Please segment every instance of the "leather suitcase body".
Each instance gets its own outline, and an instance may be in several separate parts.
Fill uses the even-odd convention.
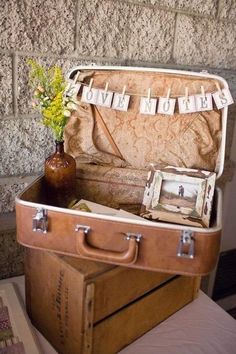
[[[76,158],[78,183],[78,199],[82,198],[113,207],[135,212],[140,208],[146,183],[148,167],[152,164],[175,166],[215,171],[218,179],[223,172],[226,133],[227,107],[220,110],[214,109],[210,111],[185,114],[176,113],[172,116],[158,114],[154,115],[140,115],[139,110],[140,97],[135,93],[140,92],[144,97],[150,86],[154,95],[165,97],[168,88],[171,87],[171,96],[176,97],[183,95],[187,86],[190,94],[201,93],[201,86],[207,92],[216,92],[216,87],[227,88],[227,83],[220,77],[204,73],[194,73],[161,69],[98,67],[97,66],[74,68],[69,75],[73,78],[79,70],[83,81],[88,86],[92,76],[94,87],[103,89],[108,81],[110,91],[121,92],[124,85],[131,96],[129,108],[127,112],[81,103],[76,114],[70,119],[65,132],[65,145],[68,152]],[[108,216],[51,206],[43,192],[44,178],[40,177],[37,181],[27,188],[16,200],[17,230],[18,241],[25,246],[47,250],[77,257],[136,268],[184,275],[203,275],[209,273],[217,262],[220,245],[221,229],[221,190],[216,190],[210,228],[195,227],[170,223],[137,220],[121,217]],[[40,227],[36,231],[32,229],[33,218],[40,222]]]
[[[162,273],[151,272],[114,266],[96,262],[88,261],[37,250],[27,249],[25,258],[26,300],[27,311],[34,325],[49,341],[60,354],[91,353],[112,354],[117,352],[143,334],[193,300],[197,295],[200,281],[199,277],[175,276]]]

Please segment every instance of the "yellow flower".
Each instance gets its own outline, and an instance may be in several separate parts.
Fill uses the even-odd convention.
[[[77,107],[76,103],[72,97],[66,97],[65,92],[66,83],[61,70],[58,66],[54,66],[48,69],[42,66],[34,60],[29,60],[28,62],[31,67],[30,76],[30,82],[33,87],[36,88],[34,92],[34,96],[36,99],[33,105],[41,110],[43,118],[43,124],[52,129],[55,139],[59,141],[63,141],[63,136],[64,128],[71,114],[71,111],[76,109]]]

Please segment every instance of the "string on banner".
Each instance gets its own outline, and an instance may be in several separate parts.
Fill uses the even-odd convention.
[[[143,93],[139,93],[132,91],[125,91],[126,94],[131,96],[144,97],[146,96],[145,92]],[[223,91],[222,90],[218,82],[215,82],[217,91]],[[82,86],[88,87],[90,86],[90,82],[89,84],[82,82],[77,82]],[[171,95],[171,98],[176,98],[185,96],[184,94],[181,94],[177,95]],[[151,95],[150,98],[156,98],[160,97],[160,93],[158,96],[158,94],[154,96]],[[216,91],[211,91],[207,93],[214,94]],[[104,90],[105,92],[105,89],[95,87],[99,90]],[[201,86],[199,91],[200,91],[202,86]],[[171,89],[169,88],[170,91],[171,93]],[[106,84],[110,85],[107,83],[106,83]],[[114,90],[113,92],[115,92]],[[201,92],[202,94],[202,91]]]
[[[185,85],[185,89],[182,95],[175,95],[171,94],[171,87],[168,88],[166,96],[158,95],[153,96],[151,93],[151,87],[148,88],[146,94],[144,92],[143,94],[131,91],[126,91],[126,85],[123,86],[122,92],[108,91],[109,82],[105,82],[105,88],[98,88],[93,86],[94,81],[92,77],[89,83],[79,82],[75,83],[77,79],[77,74],[76,77],[73,81],[74,86],[78,88],[83,87],[81,101],[91,104],[94,104],[122,111],[127,111],[128,109],[131,96],[140,97],[140,113],[154,115],[158,113],[162,114],[173,115],[175,111],[176,101],[178,102],[179,113],[183,114],[188,113],[192,113],[202,111],[209,111],[213,109],[213,98],[217,108],[220,109],[226,107],[234,102],[232,96],[228,87],[221,88],[219,82],[215,80],[216,91],[211,92],[207,92],[202,84],[199,88],[199,93],[195,93],[193,94],[189,92],[189,87]]]

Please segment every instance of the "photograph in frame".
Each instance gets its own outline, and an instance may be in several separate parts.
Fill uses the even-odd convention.
[[[141,216],[152,221],[162,221],[200,227],[209,227],[214,193],[216,173],[207,171],[181,168],[169,167],[161,170],[157,170],[153,169],[149,171],[144,194],[141,212]]]

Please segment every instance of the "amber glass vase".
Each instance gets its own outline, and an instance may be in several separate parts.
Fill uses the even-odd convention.
[[[62,207],[68,207],[71,202],[76,198],[76,164],[75,159],[64,151],[64,141],[60,142],[56,141],[55,143],[56,145],[55,152],[45,160],[45,183],[46,195],[48,203],[55,206]]]

